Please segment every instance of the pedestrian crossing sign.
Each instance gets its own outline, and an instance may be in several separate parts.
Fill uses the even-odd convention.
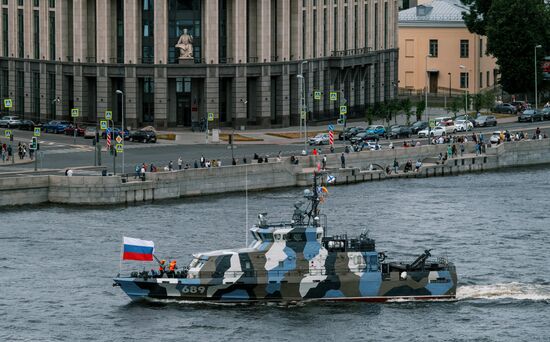
[[[112,111],[106,111],[105,114],[105,119],[108,120],[112,120]]]
[[[315,91],[314,94],[314,99],[316,100],[320,100],[321,98],[321,91]]]
[[[4,107],[7,108],[12,108],[13,104],[11,99],[4,99]]]
[[[214,122],[214,113],[210,112],[208,114],[208,121],[212,122],[213,120]]]
[[[303,121],[304,120],[306,119],[306,112],[304,111],[302,111],[300,117]]]
[[[71,115],[74,119],[75,118],[79,116],[79,110],[78,108],[75,108],[71,109]]]
[[[429,122],[429,126],[430,128],[434,128],[436,125],[436,123],[434,119],[430,119]]]
[[[338,96],[337,97],[337,92],[333,91],[332,90],[329,94],[330,101],[336,101]]]
[[[4,132],[6,138],[10,138],[12,134],[12,131],[8,129]]]
[[[343,115],[347,114],[347,106],[343,105],[341,106],[340,107],[340,114]]]
[[[102,130],[106,130],[107,128],[107,120],[101,120],[100,123],[100,129]]]
[[[41,128],[39,127],[35,127],[34,130],[34,136],[36,137],[40,137],[41,133]]]
[[[123,151],[123,145],[121,144],[116,144],[115,149],[116,147],[116,152],[118,153],[122,153]]]

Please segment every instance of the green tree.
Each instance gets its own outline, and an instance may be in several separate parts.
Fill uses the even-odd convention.
[[[464,12],[463,17],[468,28],[471,32],[488,36],[487,52],[495,57],[500,70],[500,83],[504,90],[510,93],[531,93],[534,86],[534,77],[528,77],[534,73],[534,62],[535,58],[540,60],[546,47],[550,47],[550,22],[548,5],[540,0],[461,0],[470,9],[469,13]],[[542,49],[535,55],[536,51],[535,46],[542,45]],[[540,66],[538,72],[541,77]]]
[[[473,96],[473,107],[476,112],[480,112],[483,107],[484,101],[484,97],[482,93],[478,93]]]
[[[370,106],[369,106],[366,111],[366,120],[368,124],[368,125],[372,125],[375,116],[375,112],[374,107]]]
[[[426,106],[425,101],[423,100],[416,102],[416,113],[415,111],[416,116],[416,120],[418,121],[422,120],[422,116],[425,110]]]
[[[460,99],[455,97],[449,104],[449,108],[448,106],[449,111],[453,113],[453,117],[455,118],[457,117],[457,113],[460,111],[461,107],[461,103]]]
[[[412,124],[410,122],[410,118],[412,114],[412,103],[409,98],[404,98],[406,99],[401,100],[401,109],[405,115],[406,117],[406,124],[408,125]]]

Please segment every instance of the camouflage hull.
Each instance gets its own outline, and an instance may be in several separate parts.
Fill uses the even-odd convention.
[[[296,279],[291,279],[281,282],[250,283],[245,279],[236,282],[224,281],[219,279],[157,278],[115,278],[115,283],[120,286],[127,295],[134,300],[147,299],[167,299],[188,301],[241,302],[274,301],[278,302],[309,301],[319,300],[332,301],[349,301],[382,302],[397,300],[454,300],[456,293],[456,274],[452,271],[411,272],[404,280],[399,272],[391,272],[385,277],[379,272],[371,272],[359,275],[353,273],[337,276],[310,275]]]

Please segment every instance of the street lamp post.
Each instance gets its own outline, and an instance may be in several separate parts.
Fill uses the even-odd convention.
[[[301,127],[302,119],[302,114],[304,117],[303,116],[304,129],[304,151],[308,152],[307,151],[307,118],[305,102],[305,80],[303,74],[303,66],[309,62],[307,61],[302,61],[300,65],[300,73],[297,77],[299,80],[300,103],[300,125]]]
[[[451,83],[452,77],[451,78],[451,74],[450,72],[448,73],[449,79],[449,98],[451,98],[452,97],[451,92],[451,87],[452,87]]]
[[[469,77],[467,79],[465,90],[465,114],[467,114],[468,110],[468,91],[469,81]],[[460,65],[459,68],[466,71],[466,67],[464,65]],[[468,73],[466,74],[469,76]]]
[[[122,101],[121,119],[122,129],[122,144],[123,148],[122,157],[122,170],[121,174],[124,174],[125,162],[125,153],[124,149],[125,135],[125,126],[124,117],[125,119],[124,110],[124,92],[121,90],[116,90],[116,95],[121,95]]]
[[[543,47],[540,45],[536,45],[534,49],[534,63],[535,81],[535,110],[539,109],[538,108],[538,98],[537,79],[537,70],[538,72],[537,63],[537,49]]]

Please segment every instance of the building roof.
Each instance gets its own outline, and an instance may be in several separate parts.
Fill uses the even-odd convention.
[[[444,27],[466,27],[462,15],[463,12],[468,12],[469,8],[465,6],[458,0],[433,0],[433,1],[404,10],[399,12],[399,26],[422,26],[431,27],[435,26]]]

